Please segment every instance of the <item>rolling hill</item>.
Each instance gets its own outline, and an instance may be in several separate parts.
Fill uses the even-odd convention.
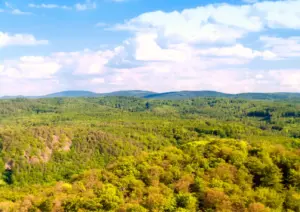
[[[144,97],[144,98],[163,99],[184,99],[200,97],[231,97],[235,95],[229,94],[213,91],[180,91],[178,92],[170,92],[153,94],[145,96]]]
[[[267,99],[274,100],[278,99],[277,100],[289,99],[300,98],[300,93],[286,93],[282,92],[284,93],[243,93],[235,95],[236,98],[253,99],[258,99],[265,100]]]
[[[46,95],[47,96],[41,96],[41,98],[47,98],[64,97],[96,97],[100,95],[98,94],[93,92],[87,91],[62,91],[64,92],[60,92]]]
[[[263,100],[275,100],[296,99],[300,99],[300,93],[288,93],[284,92],[280,93],[249,93],[231,94],[213,91],[177,91],[171,92],[157,93],[149,91],[137,90],[128,90],[126,91],[118,91],[107,93],[98,93],[87,91],[64,91],[50,94],[43,96],[8,96],[0,97],[0,99],[25,98],[50,98],[67,97],[71,98],[76,97],[90,97],[113,96],[119,96],[152,99],[180,100],[201,97],[238,98],[244,99]]]
[[[138,97],[142,98],[148,96],[155,95],[159,94],[154,92],[149,91],[135,90],[130,90],[128,91],[118,91],[109,93],[101,94],[99,95],[108,96],[121,96],[134,97]]]

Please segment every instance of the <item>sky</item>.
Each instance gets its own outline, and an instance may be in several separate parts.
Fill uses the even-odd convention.
[[[217,0],[213,1],[189,0],[22,0],[0,0],[0,96],[9,95],[39,95],[68,90],[86,90],[101,93],[122,90],[148,90],[158,92],[189,90],[211,90],[229,93],[256,92],[300,92],[300,0],[267,1],[249,0]]]

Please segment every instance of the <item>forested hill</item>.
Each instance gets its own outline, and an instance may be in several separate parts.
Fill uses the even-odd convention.
[[[155,99],[178,99],[178,100],[182,99],[186,99],[200,97],[234,97],[234,95],[230,94],[223,93],[214,91],[181,91],[177,92],[173,92],[159,93],[152,94],[145,96],[144,97],[144,98]]]
[[[119,91],[108,93],[97,93],[86,91],[65,91],[57,93],[55,93],[44,96],[39,97],[39,98],[43,98],[62,97],[91,97],[110,96],[120,96],[127,97],[144,97],[149,95],[154,94],[154,92],[146,91],[134,90],[130,90],[132,91]]]
[[[112,96],[135,97],[150,99],[157,99],[176,100],[176,99],[180,100],[193,98],[200,97],[215,97],[238,98],[242,99],[265,100],[277,100],[296,99],[300,98],[300,93],[251,93],[229,94],[220,92],[212,91],[185,91],[171,92],[157,93],[149,91],[135,90],[130,90],[126,91],[119,91],[108,93],[98,93],[87,91],[65,91],[46,95],[42,96],[5,96],[1,99],[24,98],[43,98],[66,97],[91,97]]]
[[[273,101],[224,98],[196,98],[185,100],[163,100],[115,96],[113,97],[97,97],[28,99],[24,98],[0,100],[0,211],[6,212],[15,211],[55,212],[100,211],[135,212],[193,212],[232,211],[243,212],[300,211],[300,102],[292,100],[279,100]]]

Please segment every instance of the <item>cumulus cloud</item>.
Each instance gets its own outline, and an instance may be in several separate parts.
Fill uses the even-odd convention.
[[[292,91],[290,92],[296,91],[300,91],[300,69],[296,69],[292,70],[272,70],[268,72],[270,78],[278,82],[279,86],[278,89],[280,89],[282,91]]]
[[[0,32],[0,49],[1,47],[10,46],[24,46],[41,45],[45,45],[49,43],[47,40],[37,40],[33,35],[29,34],[10,34],[2,32]]]
[[[20,95],[44,95],[53,92],[53,89],[58,88],[62,88],[58,81],[54,79],[38,80],[31,80],[19,78],[20,79],[10,78],[6,78],[0,77],[0,95],[11,95],[15,96]]]
[[[300,37],[291,37],[285,38],[275,37],[265,36],[261,36],[260,39],[264,44],[265,48],[267,48],[271,50],[273,52],[281,57],[286,57],[284,58],[293,57],[300,57]]]
[[[14,61],[7,61],[0,66],[0,84],[4,81],[11,80],[11,85],[19,85],[20,80],[25,86],[31,81],[42,81],[47,84],[55,85],[50,92],[68,89],[81,89],[90,90],[98,92],[105,92],[122,89],[143,89],[156,91],[185,90],[214,90],[233,93],[244,92],[251,92],[264,91],[268,92],[281,91],[300,91],[299,83],[300,70],[251,70],[239,67],[239,65],[249,62],[247,57],[246,61],[232,57],[214,57],[208,58],[195,54],[180,61],[167,60],[161,61],[152,60],[143,61],[143,65],[134,67],[113,66],[109,61],[113,61],[117,57],[124,57],[120,47],[110,51],[94,51],[87,50],[80,52],[65,52],[56,53],[48,57],[26,56]],[[49,87],[40,86],[33,94],[31,89],[19,89],[19,94],[33,95],[39,93],[49,93]],[[65,80],[59,74],[63,72],[67,80]],[[10,91],[8,86],[0,92]]]
[[[124,43],[128,46],[120,46],[112,50],[96,51],[86,50],[79,52],[61,52],[55,53],[48,57],[28,56],[22,57],[16,61],[7,61],[2,68],[0,74],[2,78],[22,80],[26,79],[30,80],[37,79],[49,79],[52,83],[55,78],[59,83],[55,88],[65,88],[58,86],[60,82],[60,72],[67,70],[66,74],[69,82],[73,89],[83,88],[100,92],[122,89],[144,89],[157,91],[180,90],[191,90],[204,89],[217,90],[227,92],[238,92],[255,91],[259,88],[262,89],[261,82],[263,78],[268,78],[273,77],[273,90],[282,79],[275,74],[271,75],[266,71],[250,71],[247,69],[238,69],[239,65],[248,63],[251,56],[246,55],[245,58],[240,58],[233,52],[224,49],[222,54],[216,55],[212,49],[206,50],[210,53],[199,54],[199,50],[186,45],[175,45],[172,50],[156,49],[150,46],[138,46],[148,38],[139,39],[126,42]],[[142,62],[137,66],[123,66],[122,62],[130,59]],[[286,88],[293,87],[293,82],[288,82],[284,84]],[[158,58],[155,54],[147,54],[150,49],[153,53],[157,52]],[[150,41],[154,42],[154,37],[150,37]],[[248,54],[259,54],[256,52],[251,52]],[[131,48],[136,51],[126,51]],[[212,53],[216,57],[209,57]],[[124,53],[124,51],[128,53],[130,57]],[[118,61],[120,64],[113,64]],[[157,44],[152,44],[158,48]],[[176,54],[180,55],[176,59]],[[163,55],[163,59],[158,57]],[[229,65],[230,67],[224,68]]]
[[[214,48],[205,49],[199,50],[199,54],[204,55],[218,56],[235,57],[242,58],[253,59],[257,57],[261,57],[264,59],[275,59],[277,55],[272,52],[267,50],[265,51],[261,51],[253,50],[250,48],[244,47],[244,46],[240,44],[236,44],[236,45],[228,47]]]
[[[0,76],[15,79],[39,79],[50,78],[61,69],[61,65],[50,58],[38,57],[31,56],[29,57],[22,57],[18,60],[5,61],[5,62],[2,66],[2,71],[0,72]]]
[[[71,72],[75,75],[97,75],[102,74],[107,71],[107,67],[106,65],[112,57],[116,54],[114,50],[98,51],[94,52],[89,50],[86,50],[81,52],[77,52],[65,53],[67,52],[54,53],[51,58],[55,61],[61,64],[66,68],[73,70],[75,71]]]
[[[124,24],[119,24],[114,27],[115,30],[128,30],[136,32],[155,32],[163,38],[169,42],[179,43],[182,42],[188,43],[209,42],[232,42],[239,38],[243,37],[244,31],[240,29],[231,28],[227,26],[218,24],[205,23],[208,17],[191,17],[191,20],[187,20],[183,14],[176,12],[166,13],[159,11],[158,12],[148,13],[142,15],[129,21]]]
[[[254,11],[260,13],[263,21],[266,26],[276,29],[277,28],[281,28],[300,29],[300,13],[299,15],[300,1],[298,0],[288,0],[284,1],[266,1],[257,3],[252,6]]]
[[[115,48],[99,50],[86,50],[74,52],[57,52],[47,56],[27,56],[14,60],[2,62],[0,66],[0,84],[9,83],[26,85],[32,81],[34,85],[39,85],[36,81],[43,81],[47,86],[39,88],[39,92],[49,93],[49,86],[55,86],[53,91],[68,89],[81,89],[102,92],[125,89],[138,89],[158,91],[183,90],[214,90],[232,93],[245,92],[251,92],[300,91],[300,69],[278,68],[270,68],[274,62],[279,62],[286,59],[296,60],[300,52],[300,37],[276,37],[269,35],[277,29],[298,29],[300,21],[297,7],[299,0],[274,2],[258,2],[241,5],[215,4],[179,11],[168,12],[158,11],[146,13],[140,15],[113,27],[114,30],[125,30],[131,32],[131,36]],[[78,5],[78,10],[92,9],[94,3],[86,0],[85,5]],[[289,10],[289,23],[279,20]],[[8,45],[7,39],[2,39],[2,46]],[[41,42],[31,36],[31,43]],[[102,28],[106,24],[99,23]],[[265,36],[260,35],[263,30]],[[0,48],[1,46],[1,33],[0,35]],[[19,91],[25,93],[24,89]]]
[[[161,11],[150,12],[142,14],[137,17],[131,19],[122,24],[115,25],[112,30],[126,30],[136,32],[154,31],[170,42],[184,42],[188,43],[207,42],[233,42],[243,37],[251,32],[258,32],[266,28],[283,29],[300,29],[300,17],[299,12],[300,4],[300,0],[290,0],[286,1],[278,1],[274,2],[270,1],[260,2],[252,4],[243,5],[213,4],[190,9],[186,9],[182,11],[165,12]]]

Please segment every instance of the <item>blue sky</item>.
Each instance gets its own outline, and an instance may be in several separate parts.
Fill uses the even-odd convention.
[[[72,0],[68,1],[48,0],[0,0],[0,95],[38,95],[65,90],[88,90],[98,92],[137,89],[161,92],[177,90],[213,90],[232,93],[247,92],[300,92],[300,0],[268,1],[257,1],[253,0],[235,1],[155,0],[150,1],[140,0]]]

